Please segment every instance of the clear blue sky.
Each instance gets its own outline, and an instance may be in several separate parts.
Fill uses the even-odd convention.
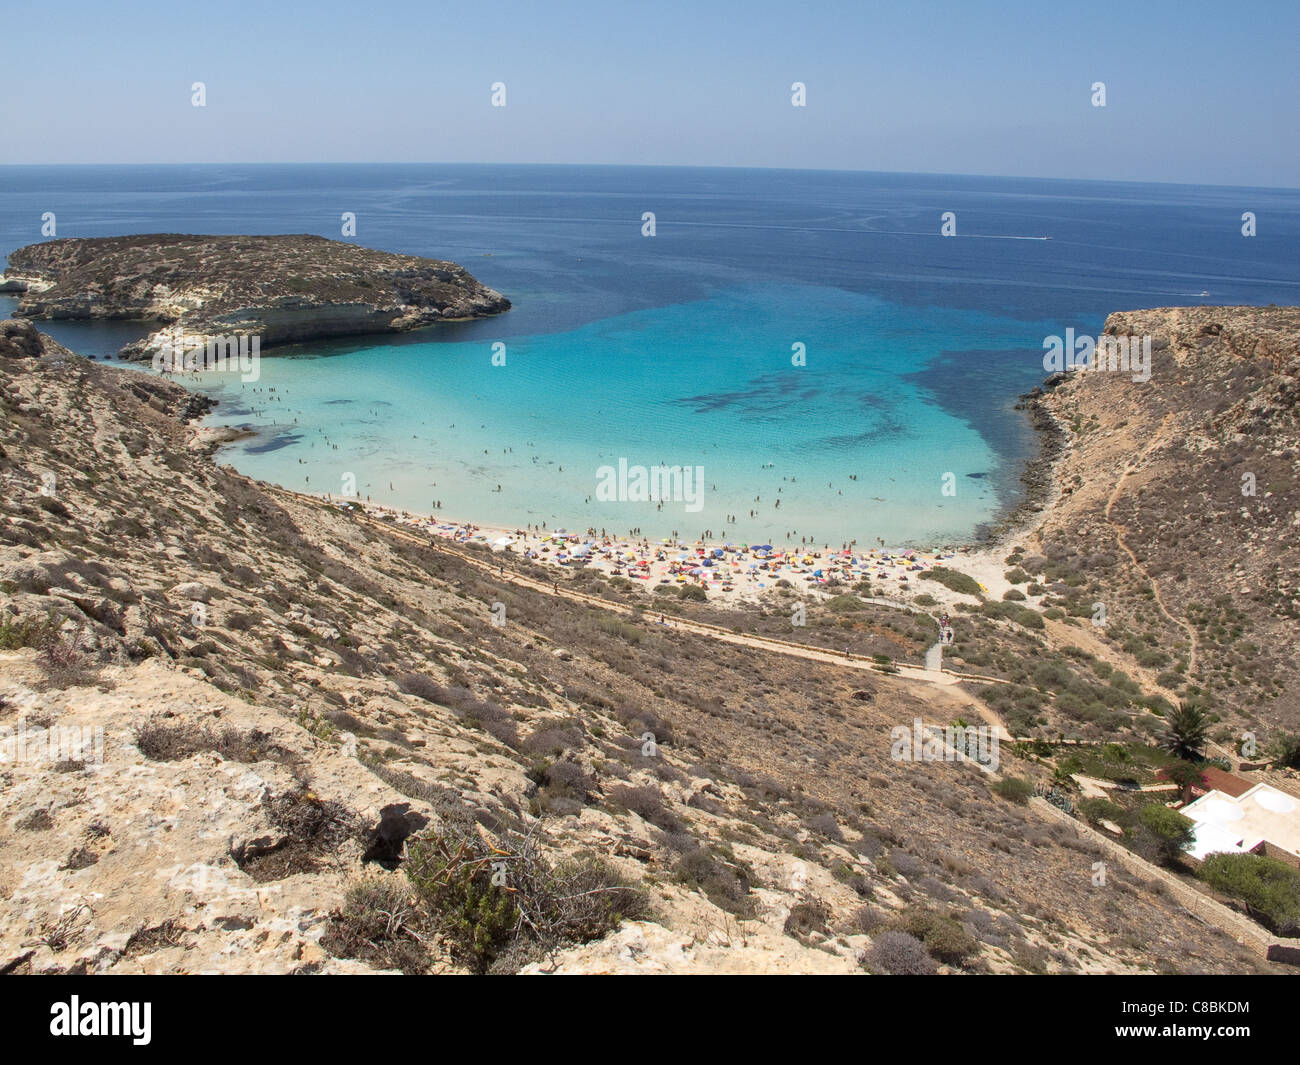
[[[1300,5],[1293,0],[1235,3],[1166,0],[913,3],[667,0],[403,2],[48,2],[11,3],[2,12],[4,126],[0,163],[370,161],[509,162],[759,166],[1076,177],[1295,187],[1300,184]],[[808,107],[789,105],[793,81],[807,83]],[[207,108],[189,104],[193,81],[207,83]],[[1090,106],[1092,82],[1105,81],[1108,107]],[[491,107],[489,86],[506,82],[507,107]]]

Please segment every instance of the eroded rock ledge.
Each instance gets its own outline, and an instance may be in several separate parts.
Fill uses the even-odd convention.
[[[35,319],[138,319],[181,327],[196,345],[209,336],[260,337],[261,347],[341,336],[406,331],[445,321],[480,317],[508,311],[511,302],[452,262],[383,252],[312,235],[232,236],[152,234],[116,237],[60,239],[26,246],[11,253],[0,287],[22,294],[14,316]],[[121,350],[124,358],[150,358],[172,334],[162,330]]]

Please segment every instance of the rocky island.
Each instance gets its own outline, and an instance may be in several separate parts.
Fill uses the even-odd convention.
[[[511,302],[453,262],[383,252],[311,235],[236,236],[150,234],[114,237],[58,239],[18,248],[9,256],[0,291],[21,293],[15,316],[30,319],[125,319],[155,321],[168,327],[122,349],[123,358],[151,358],[179,325],[196,345],[213,336],[260,337],[261,347],[342,336],[408,331],[441,322],[487,316],[509,310]]]

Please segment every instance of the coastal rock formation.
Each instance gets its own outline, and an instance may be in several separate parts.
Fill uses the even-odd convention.
[[[49,356],[54,358],[70,356],[70,352],[48,336],[39,332],[31,322],[19,320],[0,321],[0,359],[6,358],[21,359]]]
[[[478,282],[463,267],[451,262],[387,253],[310,235],[262,236],[218,236],[152,234],[105,238],[61,239],[21,247],[10,254],[3,278],[4,290],[22,292],[15,316],[33,319],[139,319],[181,328],[186,349],[204,344],[208,337],[260,337],[261,347],[340,336],[406,331],[446,321],[492,315],[510,309],[509,300]],[[149,358],[174,335],[164,330],[122,350],[125,358]]]
[[[1076,370],[1040,400],[1069,434],[1069,446],[1055,473],[1060,494],[1038,533],[1040,545],[1067,599],[1078,600],[1078,617],[1094,614],[1093,601],[1105,603],[1107,623],[1092,630],[1162,676],[1161,684],[1185,697],[1195,696],[1237,727],[1300,728],[1300,652],[1294,638],[1300,607],[1300,307],[1189,307],[1120,312],[1107,317],[1104,337],[1151,341],[1150,381],[1120,369]]]

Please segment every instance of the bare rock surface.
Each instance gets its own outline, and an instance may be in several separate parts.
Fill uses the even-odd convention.
[[[33,319],[140,319],[180,326],[186,349],[211,337],[259,337],[262,346],[350,335],[406,331],[445,321],[486,316],[509,310],[510,302],[453,262],[387,253],[311,235],[241,236],[149,234],[118,237],[58,239],[19,248],[10,254],[4,277],[11,290],[22,292],[15,316]],[[163,330],[122,350],[125,357],[148,358],[160,350],[175,333]]]

